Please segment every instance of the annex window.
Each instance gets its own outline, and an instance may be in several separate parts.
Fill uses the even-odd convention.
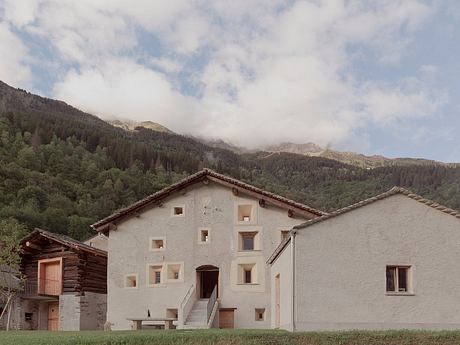
[[[390,293],[411,293],[411,266],[386,266],[386,291]]]
[[[199,232],[199,243],[206,243],[210,242],[210,230],[208,229],[200,229]]]
[[[137,288],[138,286],[138,279],[137,274],[130,274],[125,276],[125,287],[128,288]]]
[[[168,281],[181,281],[182,279],[182,264],[168,264],[167,267],[167,277]]]
[[[162,265],[149,265],[148,268],[148,283],[150,286],[155,285],[161,284],[163,279],[162,278]]]
[[[265,319],[265,308],[256,308],[255,311],[255,321],[264,321]]]
[[[238,205],[238,221],[241,222],[251,222],[252,218],[252,210],[253,206],[251,205]]]
[[[258,250],[258,232],[239,232],[239,250],[242,251],[249,251]]]
[[[160,251],[165,249],[165,247],[166,243],[165,238],[151,238],[150,241],[150,250],[153,251]]]
[[[179,216],[184,216],[184,207],[182,206],[174,206],[172,211],[173,216],[176,216],[181,217]]]
[[[256,273],[255,264],[240,264],[239,267],[239,284],[255,284],[256,282]]]

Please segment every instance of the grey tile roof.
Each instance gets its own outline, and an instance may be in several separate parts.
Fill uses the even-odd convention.
[[[401,194],[444,213],[448,214],[460,219],[460,211],[449,208],[433,201],[425,198],[406,189],[401,187],[394,187],[388,191],[345,207],[324,215],[320,217],[309,220],[299,225],[293,227],[292,231],[294,232],[338,216],[389,197],[394,195]],[[288,237],[277,247],[267,261],[267,263],[272,264],[290,241],[290,237]]]

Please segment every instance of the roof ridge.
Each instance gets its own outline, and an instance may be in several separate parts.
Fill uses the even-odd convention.
[[[20,242],[23,243],[37,234],[43,235],[54,240],[62,243],[68,246],[75,246],[91,252],[106,255],[108,253],[104,250],[90,246],[82,242],[64,234],[61,234],[52,232],[38,228],[35,228],[32,232],[24,237]]]
[[[435,209],[451,215],[456,217],[460,219],[460,211],[452,209],[448,207],[435,202],[429,199],[427,199],[405,188],[397,186],[393,186],[390,190],[366,199],[357,202],[336,210],[320,217],[309,220],[301,224],[294,226],[293,229],[296,230],[302,229],[316,223],[321,222],[359,208],[394,195],[398,194],[402,194],[412,199]]]
[[[176,182],[124,208],[120,209],[91,225],[92,229],[97,229],[109,223],[114,220],[133,212],[155,201],[159,201],[163,198],[166,197],[176,190],[203,177],[209,176],[217,179],[223,182],[229,183],[233,185],[264,196],[293,207],[313,214],[319,216],[325,215],[326,213],[282,196],[262,189],[237,179],[217,172],[209,168],[203,168],[203,169]]]

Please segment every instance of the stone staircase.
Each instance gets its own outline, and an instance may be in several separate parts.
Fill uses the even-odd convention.
[[[204,329],[208,328],[207,311],[207,306],[209,299],[198,299],[194,304],[186,320],[183,329]]]

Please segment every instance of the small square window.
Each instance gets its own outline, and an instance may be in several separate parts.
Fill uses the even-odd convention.
[[[252,205],[238,205],[238,221],[241,222],[251,222],[252,214]]]
[[[130,274],[132,275],[127,275],[125,278],[125,287],[128,288],[137,288],[137,274]]]
[[[246,251],[251,251],[256,249],[256,240],[257,232],[239,232],[239,238],[240,236],[239,243],[239,250]]]
[[[401,293],[410,293],[411,287],[411,266],[386,266],[386,291],[392,293],[390,292]]]
[[[165,248],[165,239],[163,238],[151,238],[150,249],[154,251],[158,251],[166,249]]]
[[[173,215],[176,216],[183,216],[184,214],[184,207],[180,206],[175,206],[173,209]]]
[[[148,270],[148,281],[149,285],[157,285],[162,283],[162,266],[160,265],[149,265]]]
[[[205,229],[201,229],[200,232],[200,242],[203,243],[208,243],[210,240],[209,234],[209,230]]]
[[[255,321],[264,321],[265,317],[265,308],[256,308],[255,311]]]
[[[168,264],[167,269],[167,276],[168,280],[172,280],[172,281],[181,279],[181,264]]]
[[[238,269],[239,271],[239,276],[238,283],[241,284],[252,284],[256,283],[256,278],[257,274],[256,273],[255,264],[251,263],[253,264],[240,264]]]

